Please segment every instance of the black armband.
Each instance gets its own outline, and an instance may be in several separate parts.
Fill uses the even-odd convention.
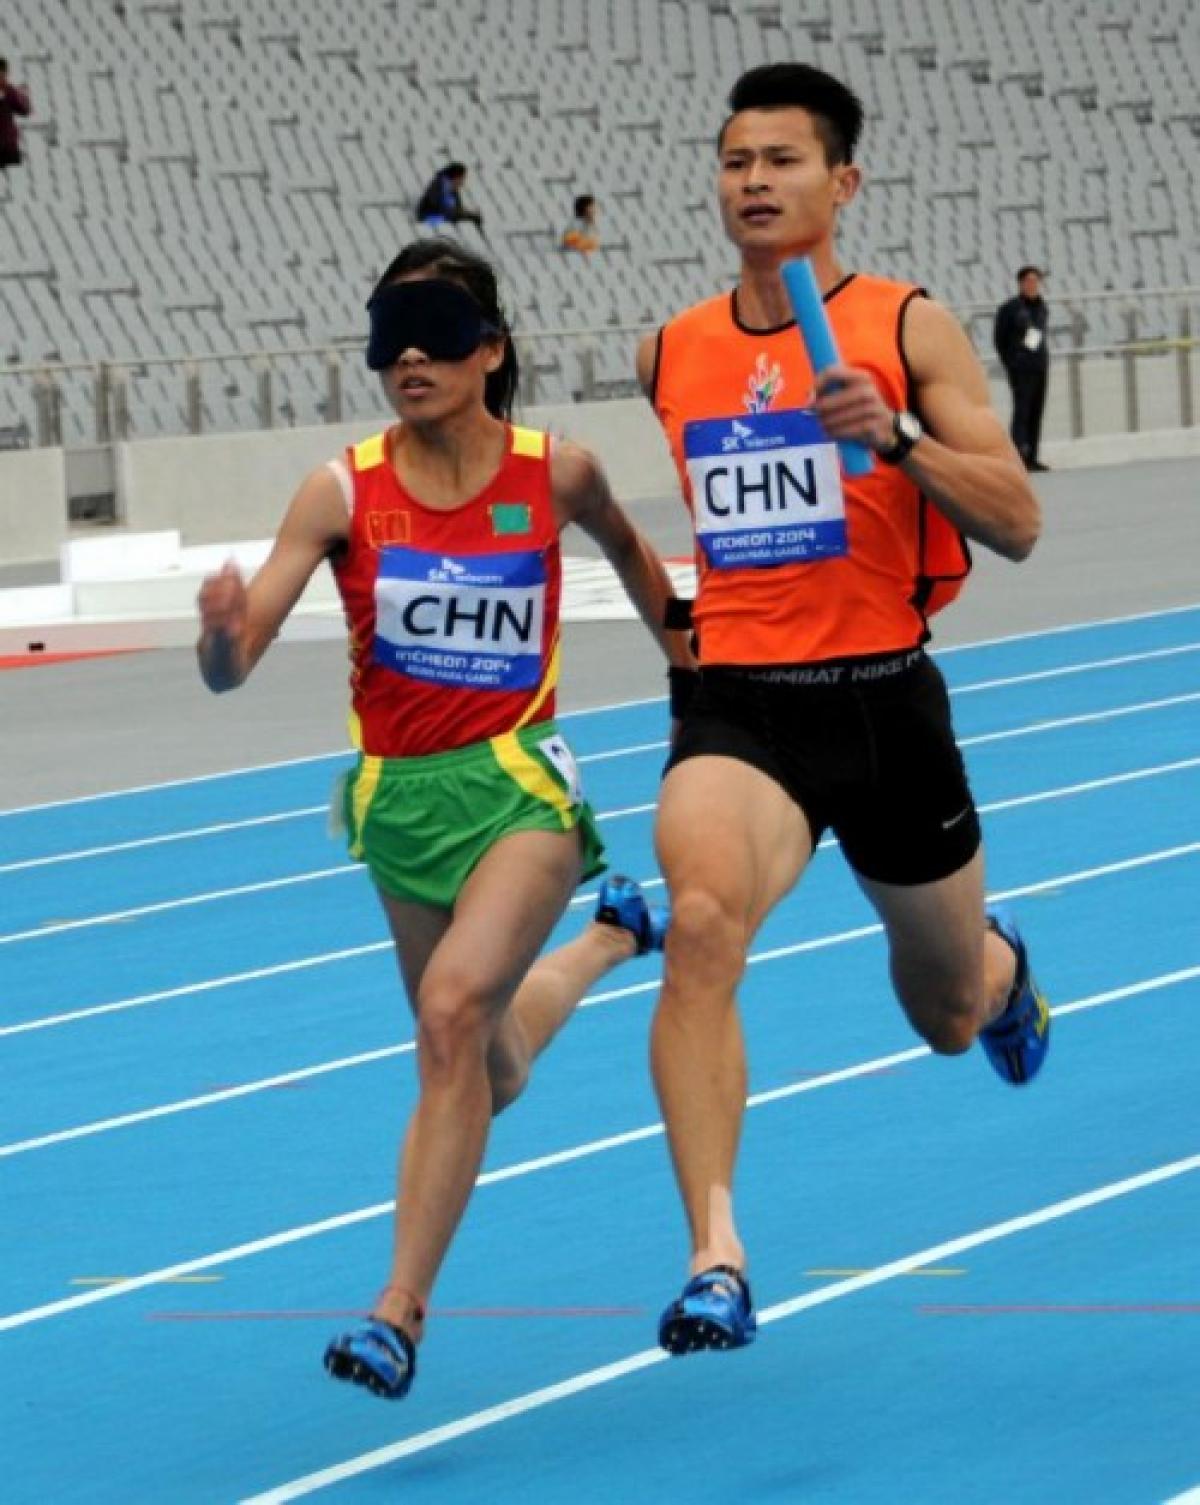
[[[691,599],[672,596],[666,601],[663,622],[664,627],[668,630],[688,631],[692,626],[692,615],[693,603]]]
[[[700,670],[671,666],[668,671],[670,715],[674,720],[682,719],[686,714],[700,686]]]

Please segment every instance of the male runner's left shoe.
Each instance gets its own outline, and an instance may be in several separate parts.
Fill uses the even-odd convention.
[[[1014,949],[1017,963],[1013,986],[1004,1013],[980,1032],[980,1042],[992,1066],[1002,1078],[1014,1085],[1022,1085],[1031,1082],[1042,1066],[1049,1049],[1051,1016],[1048,1005],[1031,974],[1025,945],[1016,924],[1004,910],[996,909],[988,912],[987,923]]]
[[[648,904],[637,881],[614,873],[601,883],[594,918],[597,922],[623,928],[632,934],[637,945],[637,954],[642,955],[652,951],[662,951],[669,922],[669,909],[668,905]]]
[[[665,1310],[660,1319],[658,1335],[660,1346],[669,1353],[679,1356],[702,1350],[725,1350],[746,1346],[754,1341],[757,1329],[750,1288],[742,1273],[730,1266],[716,1266],[691,1277],[679,1297]]]
[[[387,1399],[401,1399],[408,1393],[416,1373],[416,1353],[414,1344],[404,1331],[378,1318],[369,1318],[361,1326],[332,1340],[324,1353],[324,1366],[331,1376],[365,1387],[374,1394]]]

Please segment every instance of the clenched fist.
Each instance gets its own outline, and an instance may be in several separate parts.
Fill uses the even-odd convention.
[[[201,633],[197,649],[201,676],[210,689],[218,692],[233,688],[244,680],[246,673],[243,640],[247,617],[247,590],[241,573],[234,561],[227,561],[220,571],[203,581],[198,596]]]
[[[231,560],[225,563],[217,574],[207,577],[202,584],[197,598],[202,632],[206,634],[220,634],[235,639],[239,638],[245,626],[246,610],[246,588],[244,580],[236,564]]]

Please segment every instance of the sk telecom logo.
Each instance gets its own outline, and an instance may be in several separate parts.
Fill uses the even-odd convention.
[[[436,566],[430,569],[428,578],[431,582],[452,583],[461,579],[469,574],[468,569],[454,560],[443,556],[440,566]]]
[[[736,419],[732,419],[731,424],[732,433],[722,441],[722,452],[731,452],[739,449],[741,440],[752,437],[754,432],[752,428]]]

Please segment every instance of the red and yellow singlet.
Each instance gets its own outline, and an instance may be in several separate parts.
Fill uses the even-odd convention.
[[[349,448],[345,456],[351,482],[349,538],[332,565],[348,621],[352,666],[351,734],[356,746],[369,757],[400,758],[443,752],[491,739],[553,716],[558,669],[561,556],[551,497],[548,435],[509,426],[507,452],[498,472],[481,493],[454,510],[429,509],[402,488],[391,461],[395,427]]]

